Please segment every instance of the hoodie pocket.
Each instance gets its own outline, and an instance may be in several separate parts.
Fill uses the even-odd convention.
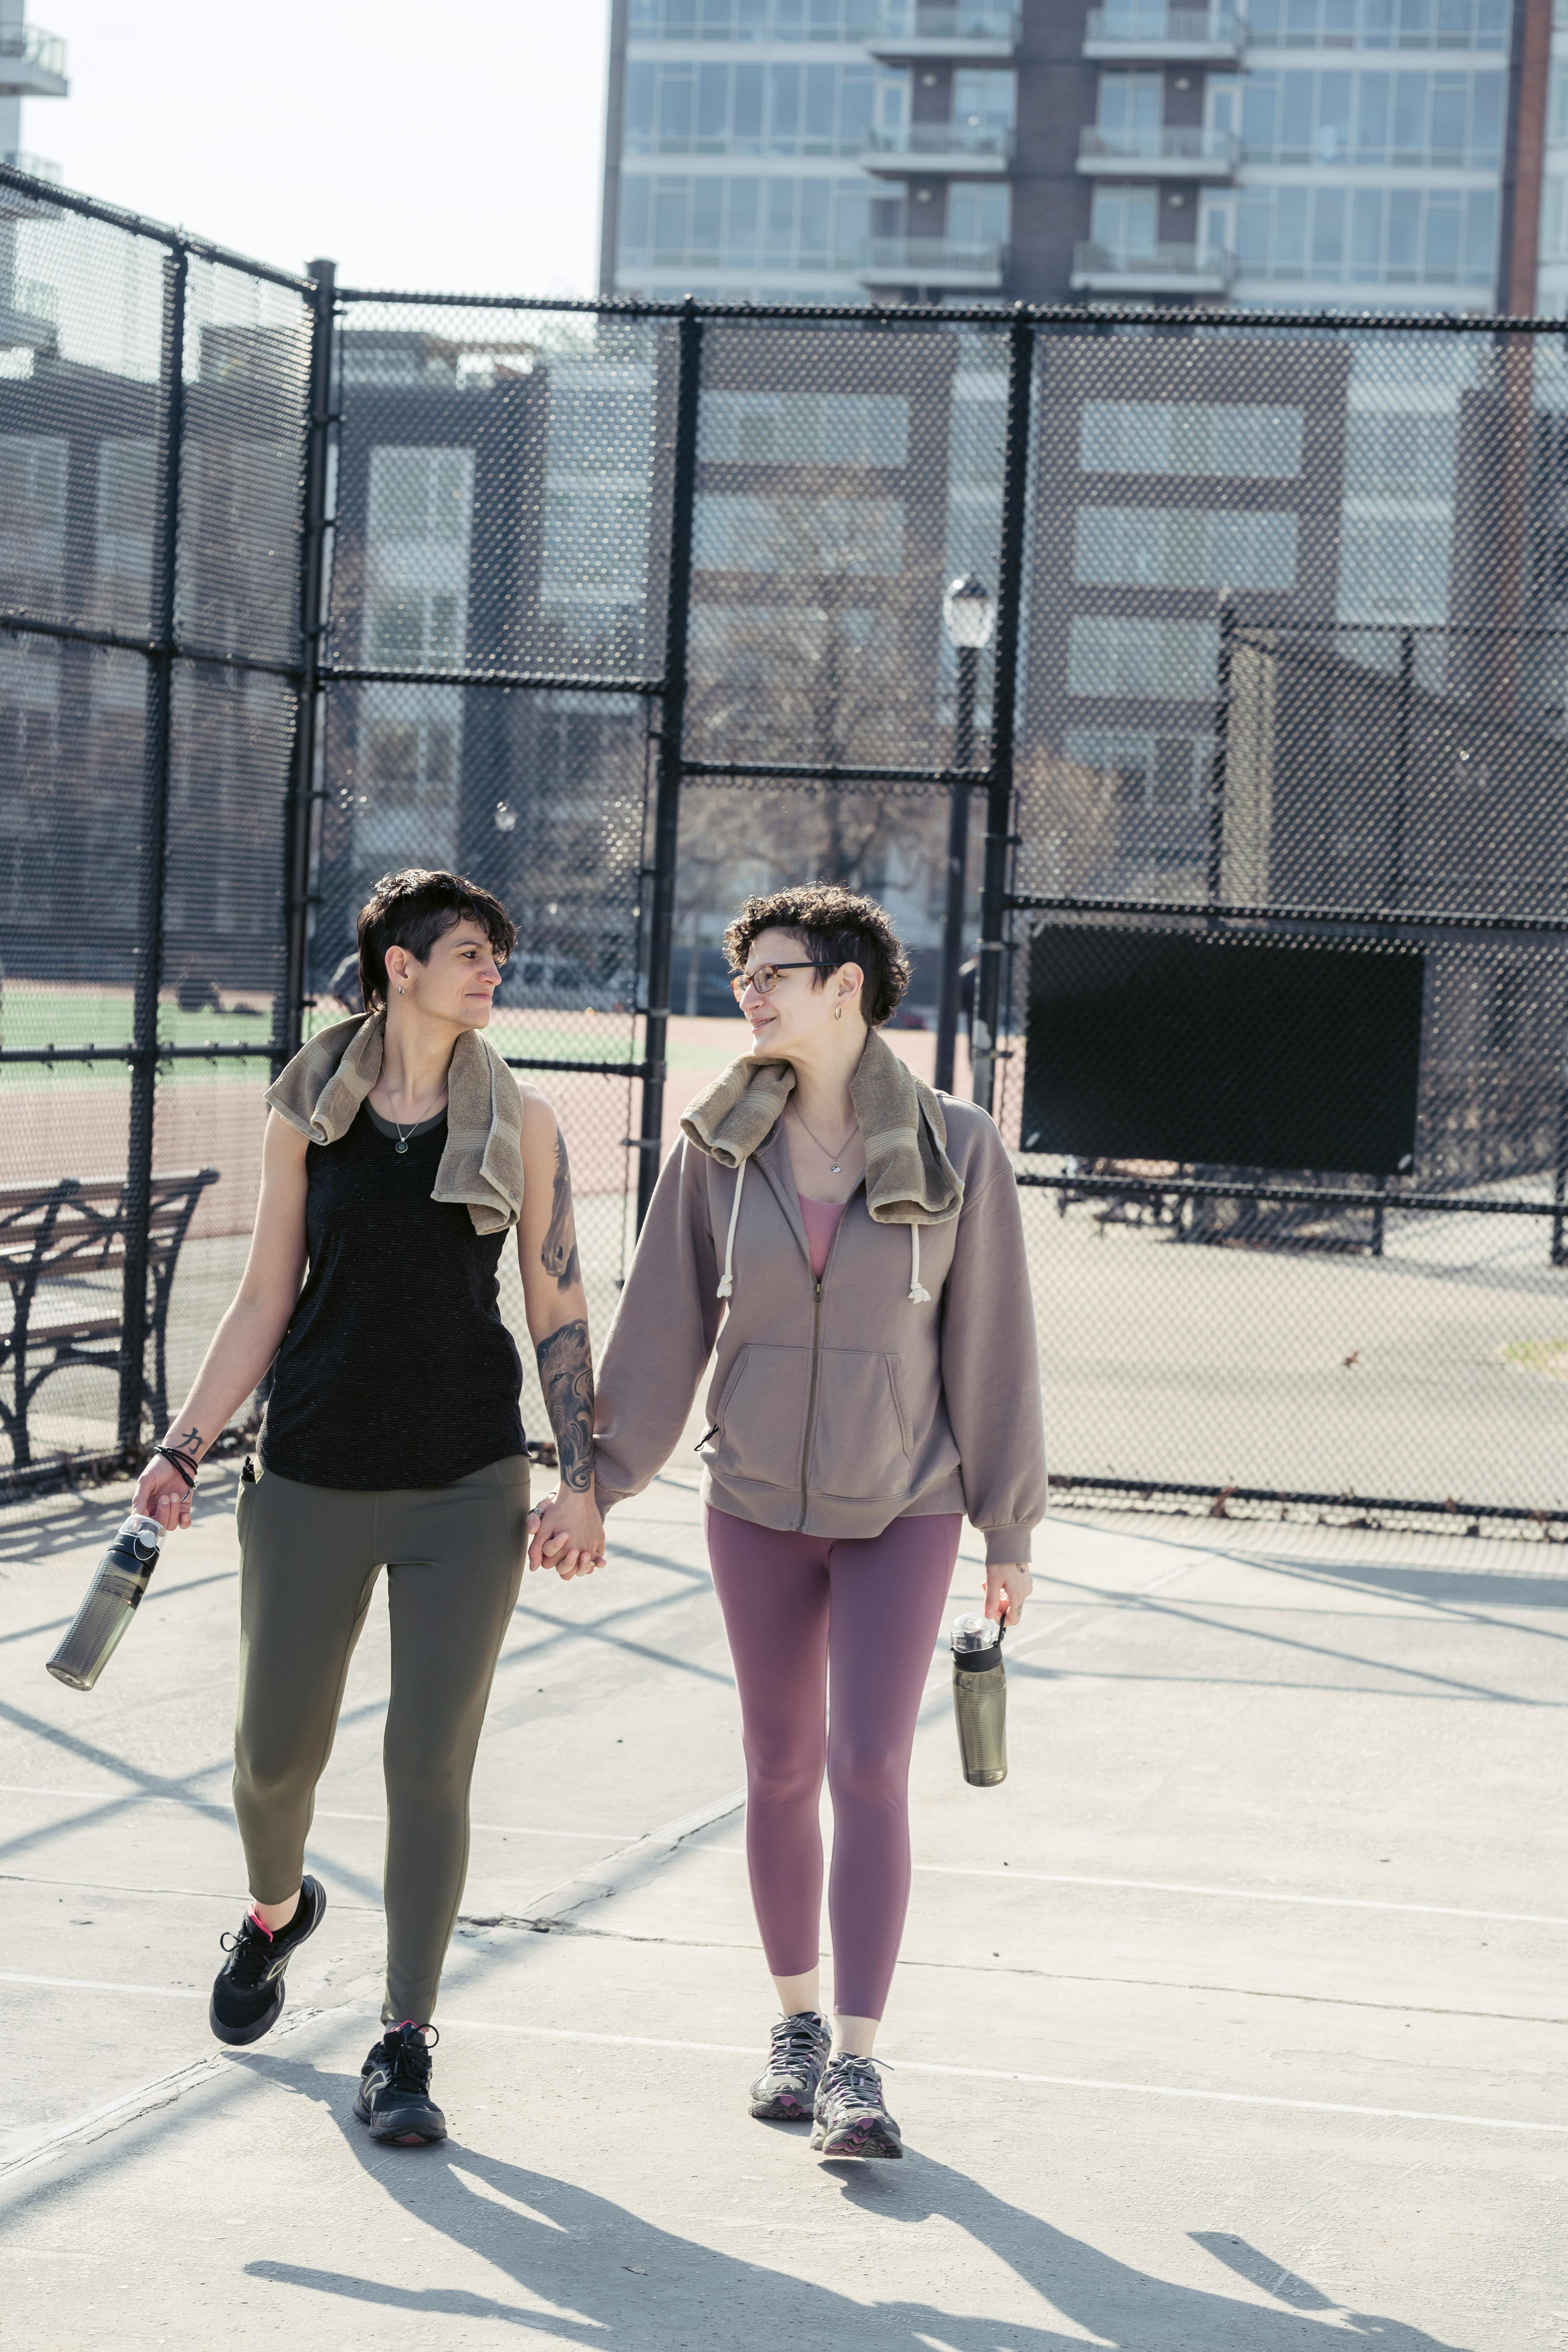
[[[793,1488],[797,1486],[810,1380],[811,1349],[751,1342],[742,1348],[710,1412],[717,1426],[702,1453],[715,1475]]]
[[[910,1438],[899,1392],[896,1360],[885,1352],[831,1349],[820,1354],[813,1444],[807,1483],[812,1491],[828,1496],[867,1500],[901,1496],[908,1492],[910,1457]]]

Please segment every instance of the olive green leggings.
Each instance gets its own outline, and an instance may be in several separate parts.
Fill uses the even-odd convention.
[[[316,1786],[331,1753],[347,1672],[381,1566],[387,1567],[393,1672],[384,1744],[388,1816],[384,1874],[388,1958],[383,2020],[429,2021],[468,1863],[468,1787],[497,1660],[520,1588],[527,1543],[529,1463],[517,1454],[442,1487],[374,1492],[325,1488],[290,1481],[256,1464],[254,1483],[242,1481],[236,1510],[241,1553],[241,1641],[234,1799],[254,1900],[285,1902],[300,1883]]]

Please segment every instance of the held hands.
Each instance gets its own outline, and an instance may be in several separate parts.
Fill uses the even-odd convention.
[[[1016,1626],[1033,1588],[1032,1571],[1026,1564],[997,1564],[986,1566],[984,1614],[987,1618],[998,1620],[1009,1630]]]
[[[531,1538],[528,1554],[530,1569],[552,1568],[564,1581],[577,1575],[587,1575],[605,1563],[605,1531],[602,1518],[591,1492],[580,1492],[563,1486],[531,1512],[528,1524]]]

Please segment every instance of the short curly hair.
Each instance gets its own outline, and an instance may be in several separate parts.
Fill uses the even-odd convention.
[[[908,957],[885,909],[875,900],[837,885],[817,882],[747,898],[723,934],[723,947],[733,971],[740,972],[754,940],[769,929],[782,929],[798,940],[816,970],[815,986],[820,986],[843,964],[855,961],[864,972],[862,1008],[869,1026],[880,1026],[893,1015],[909,985],[911,971]]]

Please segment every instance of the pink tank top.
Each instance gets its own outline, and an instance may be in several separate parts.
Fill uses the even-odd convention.
[[[801,1197],[799,1202],[808,1243],[811,1266],[815,1278],[820,1281],[824,1274],[836,1233],[847,1203],[828,1202]]]

